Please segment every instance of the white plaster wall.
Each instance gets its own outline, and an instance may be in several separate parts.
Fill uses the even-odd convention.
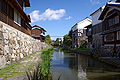
[[[91,24],[91,22],[87,20],[84,21],[79,23],[78,24],[78,29],[85,29],[85,27]]]
[[[78,30],[82,29],[86,29],[84,28],[92,23],[92,20],[88,18],[87,18],[82,21],[78,22],[76,26],[72,28],[73,31],[77,30],[78,28]]]

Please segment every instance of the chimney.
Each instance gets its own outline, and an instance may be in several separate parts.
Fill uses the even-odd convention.
[[[120,0],[116,0],[116,2],[120,2]]]

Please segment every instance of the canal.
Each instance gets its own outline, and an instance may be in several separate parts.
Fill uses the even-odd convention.
[[[65,52],[58,49],[55,49],[55,53],[54,51],[52,59],[51,64],[52,62],[51,67],[52,76],[53,80],[58,80],[59,76],[60,78],[60,80],[120,80],[120,73],[116,72],[113,71],[114,68],[97,60],[98,59],[94,59],[88,56],[82,55],[75,53]]]

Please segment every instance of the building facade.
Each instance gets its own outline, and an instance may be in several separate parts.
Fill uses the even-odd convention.
[[[84,28],[92,23],[92,20],[87,17],[88,18],[86,18],[83,20],[75,24],[72,28],[72,47],[76,47],[76,48],[80,47],[80,41],[83,40],[87,41],[86,30],[86,28]]]
[[[116,47],[120,46],[120,1],[118,0],[115,2],[111,2],[107,3],[104,9],[99,18],[99,20],[102,20],[103,22],[103,33],[102,31],[103,39],[103,46],[107,48],[114,49],[114,51],[116,51]]]
[[[31,32],[31,36],[36,39],[41,40],[41,42],[44,42],[45,40],[45,34],[46,30],[43,29],[43,28],[36,25],[34,27],[33,25]]]
[[[92,44],[96,47],[94,48],[98,48],[102,47],[102,42],[103,44],[102,39],[102,34],[101,36],[102,28],[102,20],[99,20],[99,18],[104,8],[104,7],[105,6],[101,7],[89,16],[93,17],[92,18],[92,39],[93,37]]]
[[[88,39],[88,44],[89,46],[87,47],[93,47],[91,46],[93,38],[92,37],[92,31],[93,33],[92,28],[92,24],[89,25],[85,28],[87,28],[86,31],[86,35]]]
[[[0,0],[0,21],[2,21],[2,22],[7,24],[25,33],[29,35],[31,35],[31,25],[28,23],[31,22],[30,17],[30,16],[25,13],[24,10],[25,7],[30,7],[30,5],[29,0]]]

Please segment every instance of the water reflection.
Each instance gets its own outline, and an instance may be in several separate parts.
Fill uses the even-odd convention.
[[[118,80],[120,79],[119,75],[120,73],[112,72],[108,71],[108,67],[111,69],[113,69],[109,66],[100,62],[95,59],[93,59],[87,56],[76,54],[72,55],[74,54],[71,55],[71,53],[65,53],[62,51],[55,49],[57,50],[53,53],[52,62],[51,68],[53,79],[53,80],[57,80],[60,75],[61,75],[60,80]]]

